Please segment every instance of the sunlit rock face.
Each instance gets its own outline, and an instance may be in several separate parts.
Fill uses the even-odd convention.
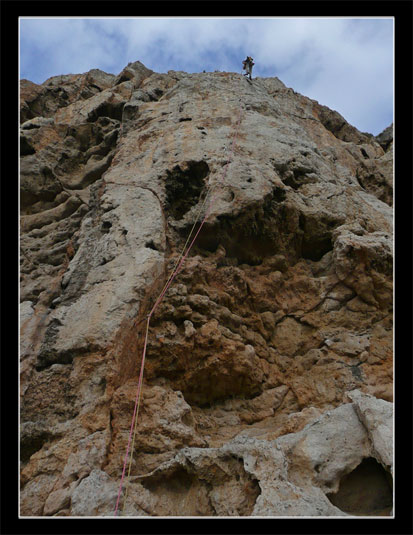
[[[157,74],[138,62],[130,64],[117,76],[94,70],[85,74],[57,76],[39,85],[21,81],[20,243],[21,391],[21,515],[26,516],[101,516],[114,514],[135,401],[147,316],[169,276],[195,222],[210,213],[181,270],[151,318],[142,392],[129,481],[122,491],[120,514],[131,516],[307,516],[390,515],[392,508],[392,282],[393,278],[392,197],[392,128],[376,137],[361,133],[336,112],[288,88],[277,78],[257,78],[250,82],[235,72]],[[366,488],[378,492],[366,500]]]

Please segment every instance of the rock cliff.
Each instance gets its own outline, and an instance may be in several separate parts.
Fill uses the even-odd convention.
[[[210,214],[180,272],[151,318],[141,402],[129,481],[120,514],[139,516],[309,516],[390,515],[392,507],[392,297],[392,176],[392,127],[376,137],[358,131],[336,112],[286,87],[278,78],[257,78],[250,82],[235,72],[157,74],[135,61],[117,76],[95,69],[85,74],[55,76],[39,85],[21,80],[20,177],[21,457],[20,513],[24,516],[113,516],[133,412],[147,315],[167,279],[197,217],[210,207]]]

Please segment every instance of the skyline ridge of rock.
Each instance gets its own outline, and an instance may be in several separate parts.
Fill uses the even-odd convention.
[[[62,81],[63,78],[67,77],[87,75],[92,73],[101,74],[105,76],[113,77],[120,76],[128,67],[136,65],[141,66],[147,69],[139,60],[135,62],[129,62],[126,68],[124,69],[117,75],[104,71],[98,68],[92,69],[83,73],[79,74],[68,73],[64,75],[54,75],[49,77],[43,82],[37,83],[25,78],[20,78],[20,84],[24,83],[25,84],[44,85],[53,84],[51,83]],[[393,121],[392,123],[383,129],[380,133],[374,136],[372,133],[367,132],[363,132],[364,135],[376,137],[376,139],[384,135],[386,131],[392,138]],[[259,76],[254,79],[268,79],[275,78],[282,83],[278,77],[261,77]],[[201,71],[204,74],[215,72],[229,72],[227,71]],[[186,72],[184,71],[167,71],[170,72]],[[336,110],[331,110],[341,116]],[[191,74],[196,74],[199,72],[195,72]]]

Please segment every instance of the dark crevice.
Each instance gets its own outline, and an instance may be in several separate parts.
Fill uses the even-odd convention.
[[[297,190],[305,184],[312,183],[316,182],[315,174],[313,169],[308,167],[299,165],[300,166],[294,166],[289,169],[284,171],[280,171],[280,176],[285,185]]]
[[[205,179],[209,173],[209,165],[204,161],[189,161],[174,167],[171,171],[167,169],[165,181],[166,199],[165,207],[175,220],[180,220],[192,207],[198,203],[202,191],[205,185]]]
[[[102,351],[102,347],[97,344],[91,343],[87,346],[66,350],[58,350],[51,348],[53,343],[52,338],[47,329],[46,336],[49,341],[47,343],[43,343],[42,347],[38,355],[37,362],[35,366],[36,371],[41,372],[48,368],[54,364],[72,364],[75,357],[81,355],[86,355],[98,351]]]
[[[95,122],[98,118],[103,117],[107,117],[118,121],[122,121],[122,113],[125,102],[113,103],[104,102],[99,106],[95,109],[90,112],[87,119],[88,122]]]
[[[143,479],[140,481],[142,486],[146,489],[153,493],[155,492],[167,482],[169,490],[177,493],[184,492],[188,492],[191,486],[196,479],[194,475],[189,474],[184,468],[179,468],[172,474],[163,478],[152,477],[147,479]]]
[[[390,206],[392,206],[393,202],[393,189],[391,185],[387,184],[385,179],[383,175],[378,171],[374,173],[369,172],[361,167],[356,170],[356,177],[357,181],[362,188]]]
[[[286,197],[285,190],[277,186],[262,202],[251,205],[240,214],[236,215],[220,215],[214,223],[206,222],[197,239],[197,243],[194,249],[200,254],[206,254],[215,252],[220,244],[224,247],[227,259],[236,259],[236,264],[260,265],[265,258],[277,254],[284,254],[286,250],[297,250],[296,236],[288,232],[289,220],[295,218],[295,209],[283,203]]]
[[[32,213],[33,205],[41,201],[45,203],[53,202],[58,194],[62,191],[62,187],[50,167],[44,165],[40,167],[40,172],[35,167],[31,168],[31,162],[28,161],[26,166],[26,161],[24,158],[21,163],[20,209],[23,215]],[[36,180],[41,187],[35,188],[31,185],[31,180]],[[45,208],[42,207],[40,211]]]
[[[158,251],[159,250],[154,243],[154,242],[155,241],[151,240],[147,242],[146,241],[145,246],[146,248],[150,248],[150,249]]]
[[[120,76],[115,85],[118,85],[124,82],[126,82],[133,78],[133,76],[132,75],[128,73],[129,74],[124,74]]]
[[[337,219],[329,215],[315,218],[301,213],[299,217],[299,227],[302,231],[301,254],[303,258],[317,262],[327,253],[333,249],[332,232],[333,229],[342,224],[342,219]]]
[[[196,388],[189,387],[183,389],[185,400],[192,406],[204,409],[211,409],[216,408],[216,404],[230,399],[235,400],[250,401],[258,397],[262,394],[262,388],[258,385],[249,385],[249,379],[245,376],[239,375],[233,382],[232,384],[228,383],[226,386],[222,385],[219,385],[219,378],[213,378],[213,386],[211,386],[209,394],[213,393],[214,388],[218,389],[222,387],[220,395],[216,395],[213,399],[206,400],[204,396],[198,392]]]
[[[302,254],[303,258],[311,260],[316,262],[320,260],[327,253],[333,249],[333,244],[330,236],[326,236],[310,240],[303,240],[302,250]]]
[[[343,511],[356,516],[389,516],[393,505],[392,490],[392,478],[390,474],[376,459],[370,457],[364,459],[353,471],[343,477],[340,482],[339,489],[336,493],[326,494],[331,503]]]
[[[250,476],[245,470],[243,460],[234,458],[231,454],[219,459],[219,463],[210,460],[210,467],[206,472],[198,472],[193,464],[189,461],[187,466],[178,465],[166,472],[162,471],[149,476],[138,478],[143,487],[157,497],[157,516],[166,513],[170,515],[191,516],[218,516],[223,513],[214,496],[214,489],[219,488],[228,489],[228,499],[225,507],[230,516],[247,516],[251,515],[257,499],[261,493],[261,489],[258,480]],[[187,496],[196,496],[196,500],[188,500]]]
[[[146,100],[150,102],[157,102],[162,97],[164,93],[163,92],[160,88],[155,88],[147,91],[143,91],[142,100]]]
[[[42,350],[38,357],[37,363],[35,367],[36,371],[42,371],[54,364],[70,364],[73,362],[74,354],[72,351],[65,351],[59,352],[51,350]]]
[[[286,198],[286,192],[283,188],[279,187],[275,187],[275,188],[273,191],[273,200],[279,203],[283,202]]]
[[[46,431],[40,431],[28,437],[22,437],[20,443],[20,458],[21,462],[25,463],[29,460],[32,455],[41,449],[46,442],[50,439],[51,435]]]
[[[23,156],[35,154],[36,151],[29,141],[26,136],[20,136],[20,156]]]
[[[92,352],[96,350],[100,350],[102,348],[92,343],[87,346],[74,349],[60,350],[60,351],[54,348],[55,342],[59,335],[59,330],[62,324],[58,318],[54,318],[48,325],[44,335],[42,345],[38,354],[35,369],[38,371],[42,371],[54,364],[71,364],[75,356]]]
[[[101,226],[101,231],[105,233],[108,233],[110,228],[112,227],[112,223],[109,221],[104,221]]]

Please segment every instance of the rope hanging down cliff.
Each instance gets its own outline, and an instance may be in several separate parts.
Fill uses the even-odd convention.
[[[146,318],[146,328],[140,370],[133,414],[120,484],[115,509],[114,516],[118,516],[119,504],[124,481],[129,453],[131,451],[125,488],[125,495],[123,501],[122,513],[124,511],[127,499],[133,455],[135,441],[142,388],[143,375],[149,331],[150,321],[151,317],[162,300],[165,294],[173,281],[182,269],[183,265],[201,230],[204,224],[210,215],[217,195],[216,189],[219,184],[222,184],[226,176],[229,165],[231,161],[234,150],[242,115],[242,103],[240,98],[240,103],[239,114],[230,150],[223,174],[220,180],[213,186],[209,186],[203,202],[198,211],[195,222],[190,232],[182,250],[167,281]],[[208,196],[210,196],[209,205],[203,218],[200,223],[197,231],[191,241],[191,238],[199,221],[202,212],[207,202]]]

